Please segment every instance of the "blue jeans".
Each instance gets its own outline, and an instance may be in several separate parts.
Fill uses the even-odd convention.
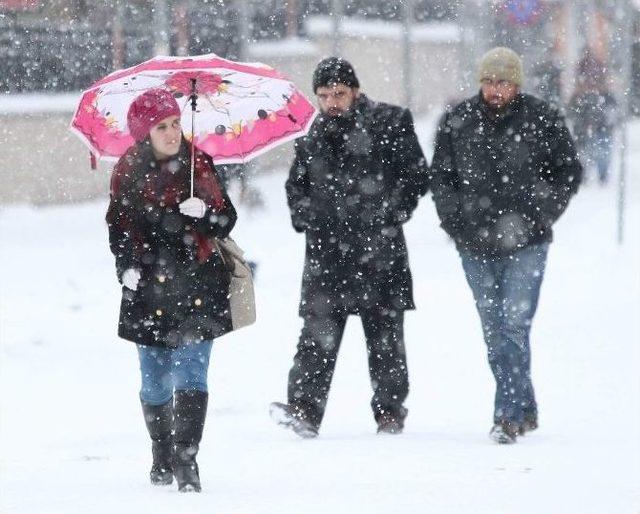
[[[485,341],[488,351],[488,358],[496,383],[494,422],[505,420],[521,423],[525,414],[537,415],[537,406],[531,379],[529,334],[533,317],[537,307],[540,289],[543,278],[549,243],[527,247],[507,257],[486,259],[474,255],[461,253],[462,264],[480,316]]]
[[[599,180],[604,183],[608,180],[609,171],[613,141],[613,136],[605,134],[598,134],[584,141],[581,153],[587,165],[594,165],[597,169]]]
[[[210,355],[212,347],[212,341],[187,342],[175,349],[169,349],[140,345],[136,345],[138,350],[142,383],[140,392],[140,396],[143,401],[152,405],[162,405],[168,402],[173,395],[174,390],[198,390],[207,393],[207,375]]]

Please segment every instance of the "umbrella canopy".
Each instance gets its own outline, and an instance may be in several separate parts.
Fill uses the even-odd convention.
[[[159,56],[133,67],[114,72],[94,84],[83,93],[70,127],[99,159],[116,160],[135,142],[127,127],[127,111],[132,101],[145,90],[163,88],[173,93],[181,107],[183,130],[187,139],[193,140],[197,147],[211,156],[216,164],[243,163],[279,144],[306,134],[316,114],[316,110],[291,81],[274,69],[261,63],[238,63],[210,54],[190,57],[171,57]],[[196,94],[195,111],[190,100]]]

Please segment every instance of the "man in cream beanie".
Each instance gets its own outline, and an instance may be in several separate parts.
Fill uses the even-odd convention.
[[[508,81],[517,86],[521,87],[523,83],[523,67],[522,62],[517,53],[510,49],[505,47],[497,47],[490,50],[481,58],[478,70],[478,79],[481,84],[484,79],[501,80]]]
[[[538,302],[553,225],[562,214],[580,182],[582,171],[571,136],[559,111],[542,100],[521,92],[524,76],[521,58],[511,49],[497,46],[481,57],[478,68],[479,93],[456,106],[444,115],[437,134],[432,170],[431,188],[442,227],[455,242],[480,318],[489,361],[496,383],[495,403],[490,437],[499,444],[515,443],[518,437],[538,428],[538,410],[531,378],[529,333]]]
[[[523,66],[520,57],[511,49],[504,47],[496,47],[484,54],[480,61],[478,68],[478,80],[481,85],[483,99],[489,106],[499,110],[509,104],[518,94],[523,83]]]

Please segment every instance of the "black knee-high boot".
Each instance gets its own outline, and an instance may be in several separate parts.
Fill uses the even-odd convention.
[[[180,492],[193,491],[200,492],[201,488],[198,467],[196,459],[204,427],[208,400],[208,393],[195,390],[176,390],[175,395],[175,403],[174,407],[175,419],[175,429],[174,438],[175,446],[173,468]]]
[[[173,454],[173,438],[172,434],[173,424],[173,398],[163,405],[155,406],[141,400],[142,408],[147,428],[152,441],[152,449],[153,461],[150,476],[151,483],[155,485],[167,485],[173,483],[173,470],[172,466]]]

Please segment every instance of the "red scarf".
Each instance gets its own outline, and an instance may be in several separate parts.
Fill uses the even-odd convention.
[[[118,162],[114,168],[111,180],[111,198],[141,195],[144,201],[162,206],[176,206],[190,196],[190,171],[189,164],[190,148],[188,144],[183,144],[180,153],[176,158],[158,162],[153,160],[145,156],[146,150],[140,145],[134,145]],[[194,172],[194,196],[203,200],[213,214],[222,214],[226,207],[224,196],[217,174],[209,158],[202,152],[196,149]],[[214,246],[206,235],[194,230],[193,234],[197,250],[197,258],[200,263],[206,262],[214,251]],[[133,240],[141,244],[142,234],[133,227],[122,227],[132,232]],[[136,184],[142,187],[140,191],[135,190]],[[143,212],[132,213],[137,216],[142,216]],[[137,180],[141,177],[145,182]],[[140,248],[142,244],[135,245]]]

